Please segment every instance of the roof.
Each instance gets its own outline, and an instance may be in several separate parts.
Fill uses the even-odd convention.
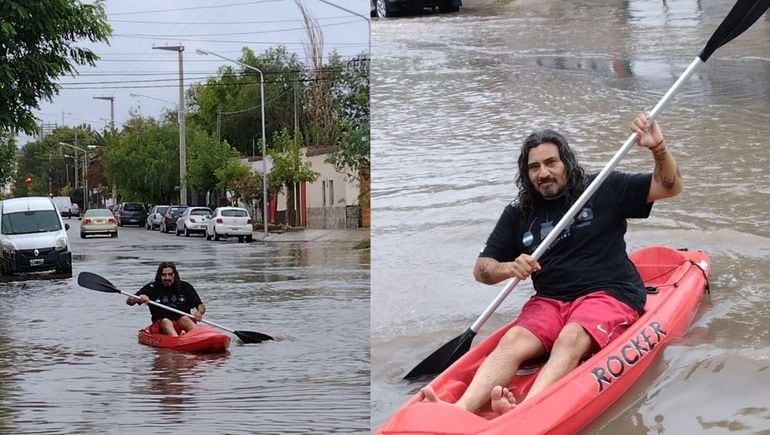
[[[2,201],[2,207],[3,213],[8,213],[21,212],[31,210],[56,210],[56,209],[52,200],[46,197],[22,197],[18,198],[6,199]]]

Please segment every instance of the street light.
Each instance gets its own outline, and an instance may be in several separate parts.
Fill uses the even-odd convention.
[[[59,142],[59,145],[73,148],[73,149],[82,151],[84,154],[84,173],[83,177],[84,189],[84,210],[88,210],[89,195],[88,188],[88,181],[87,177],[88,171],[88,154],[87,149],[83,148],[63,142]],[[76,158],[77,161],[77,155]]]
[[[111,130],[114,130],[114,98],[116,97],[110,96],[94,96],[93,99],[105,100],[110,101],[111,115],[110,120]]]
[[[179,97],[178,112],[180,159],[180,205],[187,205],[187,188],[185,180],[186,176],[186,150],[185,127],[185,112],[184,93],[183,70],[183,56],[184,46],[181,45],[177,46],[167,46],[151,47],[157,49],[178,52],[179,64]]]
[[[268,174],[267,169],[266,139],[265,132],[265,109],[264,86],[264,79],[263,72],[257,68],[239,61],[206,50],[196,49],[196,53],[200,55],[211,55],[237,64],[241,66],[258,72],[260,76],[261,112],[262,144],[263,176],[263,213],[264,235],[266,238],[268,235],[268,228],[267,203],[268,199],[267,188],[267,178]]]

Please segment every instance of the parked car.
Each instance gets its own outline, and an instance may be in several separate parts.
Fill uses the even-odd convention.
[[[73,202],[70,208],[70,216],[73,216],[80,217],[81,211],[81,210],[78,204]]]
[[[118,236],[118,223],[112,212],[108,209],[89,209],[84,213],[81,224],[80,237],[84,239],[89,235],[106,234],[114,238]]]
[[[165,214],[164,214],[160,224],[160,231],[164,233],[176,230],[176,222],[178,218],[184,211],[188,206],[180,205],[173,205],[168,208]]]
[[[250,243],[253,239],[253,229],[252,220],[247,210],[243,208],[235,207],[220,207],[215,209],[212,216],[208,221],[205,235],[207,240],[218,240],[222,237],[238,237],[240,243],[245,241]]]
[[[409,13],[413,14],[420,13],[425,9],[434,10],[437,8],[440,13],[449,13],[459,11],[462,4],[462,0],[370,0],[370,15],[374,17],[383,18],[391,17],[400,13]]]
[[[22,197],[0,201],[0,274],[12,274],[22,272],[36,272],[53,270],[57,273],[71,275],[72,271],[72,255],[66,231],[70,225],[64,223],[57,207],[50,197]]]
[[[177,219],[175,232],[178,237],[181,233],[188,237],[192,233],[198,233],[205,234],[208,220],[213,214],[212,210],[207,207],[188,207]]]
[[[147,218],[147,212],[143,203],[137,202],[125,202],[120,204],[116,212],[116,216],[119,226],[130,225],[144,226]]]
[[[147,230],[153,230],[156,228],[160,228],[160,224],[164,214],[165,214],[169,207],[169,205],[154,205],[151,209],[147,216],[146,222],[145,226]]]

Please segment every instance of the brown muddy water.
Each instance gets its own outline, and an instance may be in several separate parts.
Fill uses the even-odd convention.
[[[121,228],[118,239],[100,238],[78,239],[78,221],[72,219],[69,234],[75,256],[73,279],[48,279],[2,278],[0,293],[0,434],[108,433],[112,434],[369,433],[369,252],[352,249],[353,243],[308,243],[302,242],[238,244],[235,240],[220,242],[206,241],[201,237],[179,237],[128,227]],[[138,344],[136,332],[150,321],[147,307],[128,307],[122,295],[96,292],[77,286],[76,273],[88,271],[100,274],[125,291],[134,291],[153,278],[159,261],[175,261],[183,279],[192,282],[208,307],[206,318],[231,329],[262,332],[274,336],[277,341],[246,345],[231,344],[228,354],[205,356],[159,350]]]
[[[402,377],[428,354],[468,328],[503,287],[478,284],[471,277],[474,260],[506,203],[515,197],[516,159],[521,142],[534,129],[549,127],[564,132],[585,167],[594,172],[602,168],[629,135],[628,124],[639,111],[650,110],[699,52],[733,4],[732,0],[516,1],[505,4],[467,2],[458,14],[377,20],[372,22],[372,159],[373,163],[372,362],[372,427],[378,427],[423,384],[403,381]],[[686,336],[669,346],[638,383],[584,432],[613,434],[770,433],[770,205],[770,18],[763,16],[753,28],[717,51],[684,87],[658,119],[685,176],[685,190],[679,197],[657,203],[649,219],[631,221],[627,238],[629,249],[657,243],[708,251],[712,258],[711,291]],[[480,332],[482,337],[514,317],[532,290],[526,282],[514,291]],[[652,170],[649,153],[633,149],[617,168],[629,172]]]

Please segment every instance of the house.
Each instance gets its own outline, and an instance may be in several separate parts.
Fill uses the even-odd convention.
[[[342,229],[349,228],[360,228],[361,224],[358,198],[360,190],[356,180],[336,171],[334,167],[325,161],[334,146],[306,147],[302,149],[304,156],[310,163],[313,170],[319,174],[318,178],[313,183],[302,183],[298,200],[297,200],[301,226],[308,228]],[[279,194],[277,198],[272,198],[268,206],[269,222],[274,223],[286,223],[287,201],[287,196],[285,191]],[[260,157],[244,159],[245,163],[251,166],[253,171],[262,173],[263,163]],[[272,163],[268,157],[267,165],[269,173]]]

